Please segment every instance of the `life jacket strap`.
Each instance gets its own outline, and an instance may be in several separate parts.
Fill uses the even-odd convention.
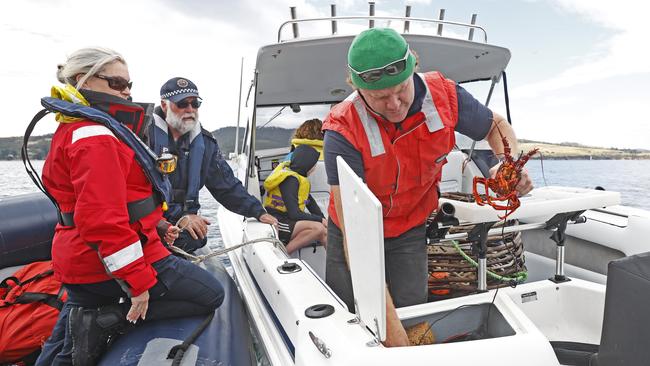
[[[159,203],[154,194],[148,197],[143,199],[130,202],[127,203],[127,208],[129,216],[129,223],[132,224],[148,215],[156,209],[160,202]],[[74,212],[60,212],[60,219],[59,223],[64,226],[73,227],[75,226],[74,219]]]

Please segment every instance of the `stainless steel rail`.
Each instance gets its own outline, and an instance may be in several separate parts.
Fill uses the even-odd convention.
[[[370,21],[381,20],[392,20],[408,22],[410,23],[415,22],[429,23],[441,25],[451,25],[469,28],[470,30],[474,29],[479,30],[483,33],[483,42],[487,44],[487,33],[485,29],[478,25],[459,22],[436,19],[408,17],[404,16],[374,16],[365,15],[361,16],[347,16],[327,17],[315,18],[293,19],[286,21],[279,26],[277,42],[282,42],[282,32],[284,27],[291,24],[296,31],[295,36],[297,33],[297,25],[300,23],[321,21],[334,22],[350,20],[366,20]]]

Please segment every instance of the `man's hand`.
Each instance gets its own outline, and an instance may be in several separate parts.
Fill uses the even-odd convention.
[[[144,292],[137,296],[131,298],[131,306],[129,311],[127,314],[126,319],[134,324],[140,317],[144,321],[145,319],[148,308],[149,295],[148,291],[144,291]]]
[[[326,218],[322,218],[322,221],[321,222],[326,229],[328,225],[327,219]]]
[[[269,224],[273,225],[276,230],[277,230],[278,226],[278,222],[277,218],[276,218],[270,214],[266,213],[264,213],[259,217],[259,221],[263,223]]]
[[[521,176],[515,188],[518,194],[518,196],[522,196],[530,192],[534,188],[532,180],[529,175],[526,169],[524,167],[521,172]],[[502,163],[500,163],[492,167],[489,171],[491,179],[495,177],[498,170]]]
[[[183,230],[187,230],[193,239],[204,239],[207,234],[208,228],[207,226],[211,224],[210,221],[203,217],[195,214],[189,214],[184,216],[177,222],[177,226]]]
[[[521,176],[519,181],[516,187],[517,192],[519,196],[522,196],[528,193],[534,188],[532,180],[529,175],[526,169],[524,167],[521,172]]]
[[[171,225],[167,228],[167,230],[164,236],[164,239],[167,244],[172,245],[173,243],[178,237],[180,233],[180,229],[177,226]]]

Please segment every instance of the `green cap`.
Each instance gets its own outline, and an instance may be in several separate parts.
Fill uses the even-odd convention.
[[[385,66],[395,61],[402,59],[407,51],[408,45],[406,41],[401,35],[391,28],[372,28],[364,31],[355,37],[348,51],[348,65],[356,71],[361,72],[368,70]],[[382,78],[374,82],[367,83],[353,71],[350,70],[351,79],[354,85],[361,89],[370,89],[374,90],[392,87],[401,83],[413,74],[416,62],[414,55],[409,51],[405,70],[396,75],[388,75],[384,74]]]

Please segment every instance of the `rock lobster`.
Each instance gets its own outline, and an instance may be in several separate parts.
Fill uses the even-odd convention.
[[[506,211],[505,215],[498,217],[504,220],[520,206],[520,201],[517,195],[516,187],[521,177],[521,171],[528,160],[539,151],[538,147],[525,154],[522,152],[516,160],[511,156],[511,149],[507,140],[500,132],[504,149],[504,159],[493,178],[474,177],[473,184],[473,195],[477,204],[482,206],[487,204],[497,210]],[[482,185],[485,190],[485,198],[479,194],[478,189]],[[496,196],[490,196],[490,190],[496,194]],[[506,201],[506,204],[498,203]]]

